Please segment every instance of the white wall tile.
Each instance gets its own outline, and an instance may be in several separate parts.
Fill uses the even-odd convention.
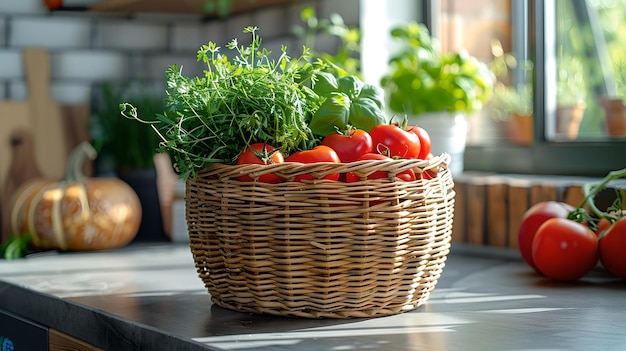
[[[222,20],[215,20],[207,22],[204,27],[204,31],[205,39],[203,45],[211,41],[222,47],[232,39],[231,37],[228,37],[226,26],[226,22]]]
[[[252,25],[259,27],[259,33],[262,38],[270,38],[283,35],[287,33],[291,32],[291,28],[287,26],[287,21],[285,21],[287,14],[287,8],[283,6],[276,6],[263,9],[261,9],[254,13],[252,17],[253,18]]]
[[[7,34],[6,29],[6,24],[8,20],[8,17],[1,17],[0,15],[0,47],[4,47],[6,44],[6,39],[5,39]]]
[[[6,93],[6,98],[12,100],[23,101],[28,98],[27,91],[26,81],[24,80],[22,81],[10,81],[8,84],[8,90]]]
[[[64,81],[50,81],[49,93],[52,100],[60,104],[75,104],[90,103],[91,86],[90,82]],[[16,81],[10,83],[7,98],[12,100],[23,101],[28,99],[28,87],[25,81]]]
[[[48,11],[44,4],[42,0],[0,0],[0,13],[7,14],[42,14]]]
[[[22,61],[22,55],[21,50],[15,49],[11,49],[7,50],[0,50],[0,79],[20,79],[24,78],[23,66]]]
[[[341,15],[345,23],[352,25],[359,24],[359,0],[344,0],[340,1],[332,0],[320,0],[320,3],[318,17],[323,18],[328,18],[331,13],[337,13]]]
[[[92,87],[90,82],[62,81],[57,82],[53,81],[50,87],[50,93],[52,100],[60,104],[70,105],[90,103],[91,97],[91,91]]]
[[[198,24],[187,24],[177,23],[172,26],[171,31],[171,39],[170,50],[189,52],[192,54],[198,50],[200,46],[207,43],[208,41],[206,37],[205,27]]]
[[[109,49],[146,50],[163,50],[167,49],[168,39],[168,30],[166,24],[146,23],[142,23],[131,21],[103,21],[96,24],[96,32],[95,47]]]
[[[88,18],[66,17],[27,17],[15,17],[10,20],[10,31],[9,46],[22,47],[37,46],[45,48],[87,48],[90,44],[90,21]]]
[[[252,25],[252,15],[247,13],[235,15],[225,20],[226,28],[226,42],[230,42],[233,38],[237,38],[239,43],[243,45],[250,42],[251,35],[247,33],[243,33],[243,30],[247,27]]]
[[[143,57],[140,64],[141,70],[139,78],[146,79],[161,79],[165,80],[166,76],[165,73],[169,66],[175,63],[179,68],[182,67],[184,76],[191,77],[202,75],[202,72],[204,63],[197,62],[196,55],[185,55],[163,54],[161,55],[150,55]]]
[[[128,58],[125,54],[114,51],[93,50],[89,51],[67,51],[60,53],[53,54],[51,57],[51,75],[52,79],[104,80],[119,79],[124,79],[128,77]]]

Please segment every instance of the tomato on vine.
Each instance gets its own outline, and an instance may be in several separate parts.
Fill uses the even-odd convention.
[[[430,136],[427,131],[423,128],[418,126],[407,126],[405,129],[408,131],[417,135],[419,139],[420,143],[420,150],[419,154],[417,158],[420,159],[427,159],[431,151],[431,146],[432,144]]]
[[[585,225],[566,218],[550,218],[539,227],[532,243],[532,256],[534,264],[540,273],[551,279],[562,281],[573,281],[581,278],[593,269],[599,259],[597,249],[598,239],[594,232]]]
[[[621,217],[606,230],[600,234],[598,245],[599,257],[603,267],[611,274],[620,278],[626,278],[626,217]]]
[[[325,145],[320,145],[310,150],[298,151],[288,156],[285,160],[287,162],[297,162],[306,164],[311,163],[323,162],[342,163],[338,155],[333,149]],[[308,174],[299,174],[294,177],[294,181],[309,180],[314,180],[315,178]],[[339,179],[339,173],[331,173],[324,176],[322,179],[335,180],[335,181]]]
[[[337,153],[342,163],[352,162],[364,154],[372,152],[373,148],[372,139],[368,132],[360,129],[350,128],[344,132],[338,131],[335,133],[331,133],[322,139],[321,144],[331,148]]]
[[[265,165],[284,163],[284,157],[280,151],[272,146],[265,143],[254,143],[247,147],[237,156],[236,163],[237,165],[250,164],[258,164]],[[276,184],[285,180],[281,177],[274,174],[266,174],[259,176],[258,181],[262,182]],[[243,175],[236,178],[241,181],[254,181],[249,175]]]
[[[596,226],[595,231],[596,235],[598,236],[602,235],[603,232],[607,230],[611,227],[611,222],[609,219],[605,218],[601,218],[598,222]]]
[[[419,138],[416,134],[407,131],[393,124],[380,124],[369,131],[372,140],[374,151],[389,157],[396,158],[413,159],[419,157],[421,147]]]
[[[539,228],[543,223],[552,218],[567,218],[571,212],[575,210],[573,206],[563,202],[551,201],[545,201],[534,204],[526,211],[522,219],[518,232],[518,244],[521,255],[525,262],[530,265],[533,269],[537,270],[532,253],[532,247],[534,238]]]
[[[414,169],[408,169],[395,175],[396,178],[403,181],[412,181],[416,180],[416,175]],[[367,160],[392,160],[387,156],[375,153],[368,153],[359,157],[356,161]],[[377,179],[382,179],[390,177],[387,172],[383,170],[378,170],[367,176],[366,179],[370,180]],[[346,172],[346,182],[356,182],[362,180],[359,176],[352,172]]]

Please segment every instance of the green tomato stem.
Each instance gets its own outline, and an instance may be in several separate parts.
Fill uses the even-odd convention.
[[[598,193],[603,190],[610,181],[617,179],[626,177],[626,168],[622,169],[609,172],[600,182],[596,183],[587,183],[582,186],[583,192],[585,196],[583,200],[578,204],[577,209],[579,209],[588,204],[594,214],[595,214],[601,218],[606,218],[612,221],[612,222],[618,219],[606,212],[599,210],[595,204],[594,200]]]

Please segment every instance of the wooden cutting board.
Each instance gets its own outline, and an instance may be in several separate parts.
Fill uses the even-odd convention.
[[[50,77],[50,65],[49,54],[45,49],[35,48],[28,48],[23,51],[24,66],[28,89],[28,100],[32,135],[33,139],[36,165],[45,178],[60,180],[64,176],[68,153],[67,137],[64,128],[64,121],[61,108],[49,95]]]
[[[30,127],[30,114],[28,102],[12,101],[0,101],[0,126],[3,126],[0,129],[0,199],[2,199],[3,190],[12,160],[12,153],[11,138],[13,134],[20,130],[28,130]]]
[[[12,139],[20,133],[27,133],[30,128],[30,111],[28,102],[24,101],[0,101],[0,134],[0,230],[0,242],[4,242],[9,236],[8,230],[7,215],[9,211],[9,201],[12,195],[12,189],[15,182],[7,180],[14,175],[11,169],[18,161],[22,163],[34,162],[27,160],[15,160],[15,150]]]

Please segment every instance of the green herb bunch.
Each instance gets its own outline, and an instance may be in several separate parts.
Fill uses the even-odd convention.
[[[264,142],[280,149],[285,156],[297,150],[310,149],[316,141],[308,125],[321,102],[320,98],[311,88],[314,73],[324,64],[320,61],[314,61],[308,48],[304,46],[300,57],[293,59],[287,55],[285,45],[281,49],[282,53],[276,61],[270,58],[271,51],[261,48],[261,38],[256,35],[257,27],[246,27],[243,32],[252,34],[251,44],[239,47],[235,38],[225,46],[237,54],[231,59],[220,52],[220,48],[212,41],[198,49],[197,60],[208,64],[203,77],[185,77],[176,65],[170,66],[167,71],[166,107],[164,112],[155,116],[156,120],[148,121],[137,117],[136,110],[132,104],[122,103],[120,109],[123,115],[152,125],[161,138],[159,150],[170,153],[181,178],[195,177],[199,170],[216,163],[232,164],[239,153],[252,143]]]

